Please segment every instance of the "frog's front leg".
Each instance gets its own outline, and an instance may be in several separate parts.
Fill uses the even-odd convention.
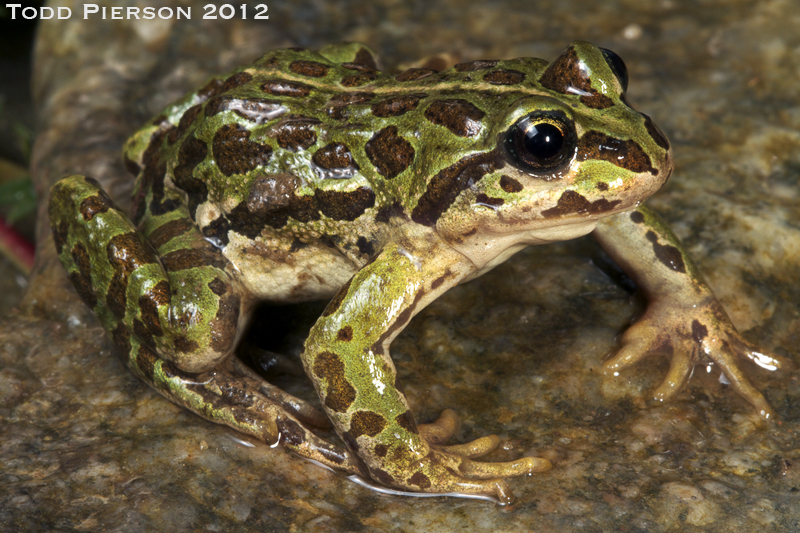
[[[603,247],[636,283],[649,302],[644,315],[623,334],[620,351],[604,364],[606,374],[617,375],[620,370],[637,362],[648,354],[664,354],[671,358],[669,373],[655,392],[655,400],[665,400],[679,391],[687,381],[696,365],[714,363],[718,365],[734,389],[766,418],[772,417],[772,410],[763,396],[749,381],[737,361],[746,356],[765,369],[776,370],[780,365],[778,357],[761,350],[743,338],[733,326],[721,305],[689,259],[680,242],[658,215],[643,205],[633,211],[613,216],[598,223],[594,235]]]
[[[85,303],[92,308],[132,371],[169,399],[208,419],[270,443],[278,441],[297,454],[350,474],[360,472],[360,467],[351,454],[320,439],[304,427],[303,422],[320,425],[325,419],[318,411],[267,383],[238,361],[233,352],[248,312],[249,302],[240,289],[229,261],[206,240],[189,218],[185,207],[176,199],[173,209],[156,217],[146,218],[140,230],[117,208],[95,180],[71,175],[58,182],[51,190],[50,215],[56,248],[71,280]]]
[[[544,470],[550,467],[548,460],[528,457],[505,463],[488,463],[470,460],[492,450],[500,441],[495,437],[485,437],[466,445],[442,446],[455,427],[454,413],[447,410],[436,424],[418,427],[397,379],[394,366],[389,354],[390,343],[417,312],[465,277],[471,270],[464,257],[431,237],[418,246],[402,242],[388,245],[364,267],[339,291],[310,332],[303,356],[306,371],[312,378],[329,417],[347,446],[363,460],[372,478],[381,484],[416,492],[485,494],[507,503],[514,497],[502,478]]]

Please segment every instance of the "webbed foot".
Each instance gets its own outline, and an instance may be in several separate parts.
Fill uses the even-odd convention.
[[[653,393],[654,400],[663,401],[678,393],[691,376],[695,366],[713,364],[718,365],[733,389],[746,400],[766,419],[774,418],[774,413],[763,395],[752,385],[739,365],[740,359],[747,358],[769,371],[781,368],[781,359],[776,355],[760,349],[742,337],[730,321],[720,304],[712,295],[708,295],[703,302],[695,305],[677,305],[674,301],[667,304],[656,302],[650,304],[643,316],[623,334],[619,352],[604,363],[604,373],[617,376],[621,370],[638,362],[647,356],[656,354],[667,355],[670,359],[670,367],[666,377]]]

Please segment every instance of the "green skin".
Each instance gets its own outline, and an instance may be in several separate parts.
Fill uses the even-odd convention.
[[[500,464],[474,460],[498,446],[494,435],[461,445],[446,445],[458,422],[449,409],[434,424],[416,425],[390,357],[390,344],[417,312],[455,285],[481,275],[526,246],[569,239],[590,233],[636,282],[649,301],[646,313],[625,333],[619,353],[604,364],[613,376],[653,352],[671,357],[671,368],[654,396],[663,401],[681,389],[696,364],[718,363],[735,390],[767,418],[772,411],[736,363],[743,356],[777,367],[777,359],[742,340],[670,229],[641,202],[657,190],[673,171],[670,144],[650,120],[624,103],[626,76],[621,60],[585,42],[575,42],[551,64],[532,58],[464,63],[440,73],[415,68],[393,77],[376,70],[370,51],[359,44],[338,45],[321,51],[277,50],[229,76],[216,78],[169,108],[127,141],[125,163],[137,176],[131,217],[118,210],[96,181],[80,176],[64,177],[51,190],[50,213],[56,246],[69,277],[99,319],[134,373],[172,401],[208,418],[346,473],[364,475],[381,485],[407,491],[488,495],[506,504],[514,498],[504,478],[548,469],[548,460],[530,457]],[[332,297],[330,304],[310,332],[301,358],[328,415],[268,384],[238,360],[233,351],[257,301],[292,302]],[[556,155],[531,159],[524,137],[526,119],[556,127],[565,140]],[[347,449],[320,440],[307,427],[332,423]]]

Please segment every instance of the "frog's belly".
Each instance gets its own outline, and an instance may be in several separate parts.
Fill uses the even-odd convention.
[[[332,297],[355,273],[359,269],[336,249],[319,243],[298,246],[281,239],[262,239],[252,240],[230,233],[233,237],[226,247],[224,252],[238,271],[237,276],[245,289],[258,299],[280,303],[292,303]]]

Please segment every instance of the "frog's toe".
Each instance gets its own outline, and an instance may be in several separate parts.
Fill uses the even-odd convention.
[[[777,369],[781,363],[773,356],[757,352],[754,347],[742,339],[736,339],[731,342],[723,342],[716,346],[716,351],[709,356],[720,368],[731,387],[746,400],[766,419],[774,419],[774,413],[764,397],[750,382],[743,371],[736,363],[736,359],[743,356],[753,358],[753,352],[765,358],[769,357],[777,363],[771,369]],[[755,349],[749,351],[748,347]]]
[[[466,494],[475,494],[487,496],[494,498],[502,505],[508,505],[513,503],[516,499],[513,492],[505,481],[501,479],[495,479],[488,481],[475,481],[463,480],[455,483],[452,492]]]
[[[772,371],[778,370],[790,365],[783,358],[769,351],[764,350],[737,335],[731,339],[731,345],[733,350],[746,357],[762,368]]]
[[[530,474],[545,471],[551,468],[551,464],[549,460],[543,458],[533,457],[523,457],[514,461],[500,462],[485,462],[466,460],[460,465],[460,471],[469,478],[480,479],[503,478]]]
[[[688,381],[693,372],[694,364],[691,359],[684,353],[677,353],[671,357],[669,370],[663,381],[654,392],[653,396],[656,401],[665,401],[672,397],[679,392]]]
[[[452,454],[470,458],[475,458],[480,457],[494,450],[500,444],[500,438],[495,435],[489,435],[472,441],[468,443],[446,446],[442,447],[442,449]]]
[[[436,445],[441,445],[446,443],[459,426],[459,420],[456,412],[451,409],[445,409],[437,420],[431,423],[418,425],[418,430],[428,443]]]
[[[603,363],[603,373],[607,375],[612,375],[616,376],[622,369],[632,366],[644,358],[648,353],[648,344],[644,338],[628,335],[623,338],[623,343],[618,352]]]

